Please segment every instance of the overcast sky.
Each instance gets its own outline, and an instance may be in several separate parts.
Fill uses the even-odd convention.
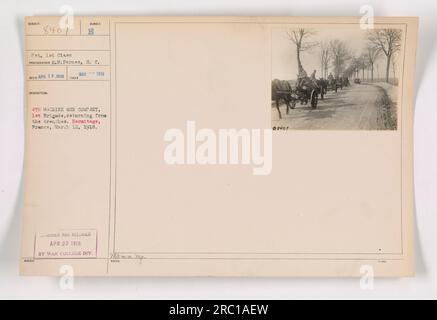
[[[272,29],[272,79],[278,78],[284,80],[290,80],[295,79],[298,72],[297,68],[296,47],[294,43],[287,39],[286,34],[287,27],[279,27]],[[342,40],[346,42],[348,47],[355,55],[359,56],[366,44],[366,31],[361,29],[357,26],[349,26],[345,27],[325,27],[318,29],[312,28],[316,33],[308,40],[312,42],[318,42],[322,41],[327,42],[334,39]],[[319,55],[320,47],[316,47],[301,54],[301,58],[303,66],[309,76],[313,70],[317,70],[316,76],[320,78],[321,66]],[[385,58],[383,55],[375,65],[374,76],[378,77],[377,72],[379,68],[379,76],[384,78],[385,72]]]

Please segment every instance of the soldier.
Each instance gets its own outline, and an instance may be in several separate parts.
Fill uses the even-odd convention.
[[[330,72],[328,76],[328,83],[331,87],[333,85],[335,81],[334,78],[333,74]]]
[[[315,88],[319,88],[318,87],[316,76],[316,72],[318,71],[314,70],[311,75],[310,79]]]
[[[311,75],[311,79],[314,80],[316,79],[316,72],[318,71],[314,70]]]
[[[299,74],[297,76],[297,85],[295,86],[300,87],[304,84],[306,78],[308,78],[306,71],[302,68],[299,70]]]

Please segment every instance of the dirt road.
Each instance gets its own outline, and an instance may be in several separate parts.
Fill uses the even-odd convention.
[[[307,105],[301,105],[297,103],[296,108],[291,110],[287,116],[285,105],[281,105],[282,120],[279,117],[276,108],[272,108],[272,126],[283,126],[292,129],[305,129],[309,130],[313,129],[332,130],[381,130],[388,129],[386,123],[384,114],[387,101],[387,93],[380,87],[369,84],[354,84],[337,92],[329,91],[324,100],[319,100],[317,108],[313,110]]]

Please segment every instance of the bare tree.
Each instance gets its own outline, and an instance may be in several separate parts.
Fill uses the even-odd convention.
[[[330,59],[331,58],[330,53],[329,44],[328,44],[325,42],[321,42],[319,43],[320,49],[320,54],[321,72],[321,76],[325,78],[327,78],[328,74],[328,70]]]
[[[358,77],[358,73],[360,68],[360,62],[358,58],[356,57],[351,57],[349,65],[347,69],[345,70],[346,76],[349,76]]]
[[[366,50],[366,55],[368,60],[368,64],[370,68],[371,76],[371,80],[373,83],[374,79],[374,66],[376,61],[379,57],[381,53],[381,51],[376,47],[370,43],[366,46],[365,52]]]
[[[396,84],[396,72],[397,60],[397,56],[396,54],[392,56],[392,69],[393,77]]]
[[[368,67],[368,58],[369,60],[367,53],[362,53],[358,60],[359,69],[361,69],[362,73],[362,78],[364,81],[365,75],[365,71]]]
[[[398,29],[375,29],[368,32],[368,40],[386,56],[386,82],[389,82],[390,69],[391,65],[391,61],[393,54],[400,50],[402,38],[402,31]]]
[[[302,65],[301,58],[301,53],[314,47],[318,44],[318,43],[309,41],[310,37],[315,34],[315,30],[301,28],[297,29],[290,29],[286,31],[286,37],[295,44],[296,48],[298,70],[300,74],[304,69]]]
[[[338,77],[345,71],[345,66],[349,59],[350,59],[350,55],[349,51],[345,42],[337,39],[335,40],[331,40],[329,44],[330,50],[332,57],[332,61],[334,69],[335,76]]]

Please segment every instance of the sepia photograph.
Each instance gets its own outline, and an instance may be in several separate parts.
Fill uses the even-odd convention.
[[[293,25],[272,29],[272,67],[271,122],[273,129],[281,128],[311,130],[396,130],[398,123],[398,97],[400,78],[402,74],[402,50],[403,30],[395,28],[362,29],[359,25],[336,27],[310,27]]]

